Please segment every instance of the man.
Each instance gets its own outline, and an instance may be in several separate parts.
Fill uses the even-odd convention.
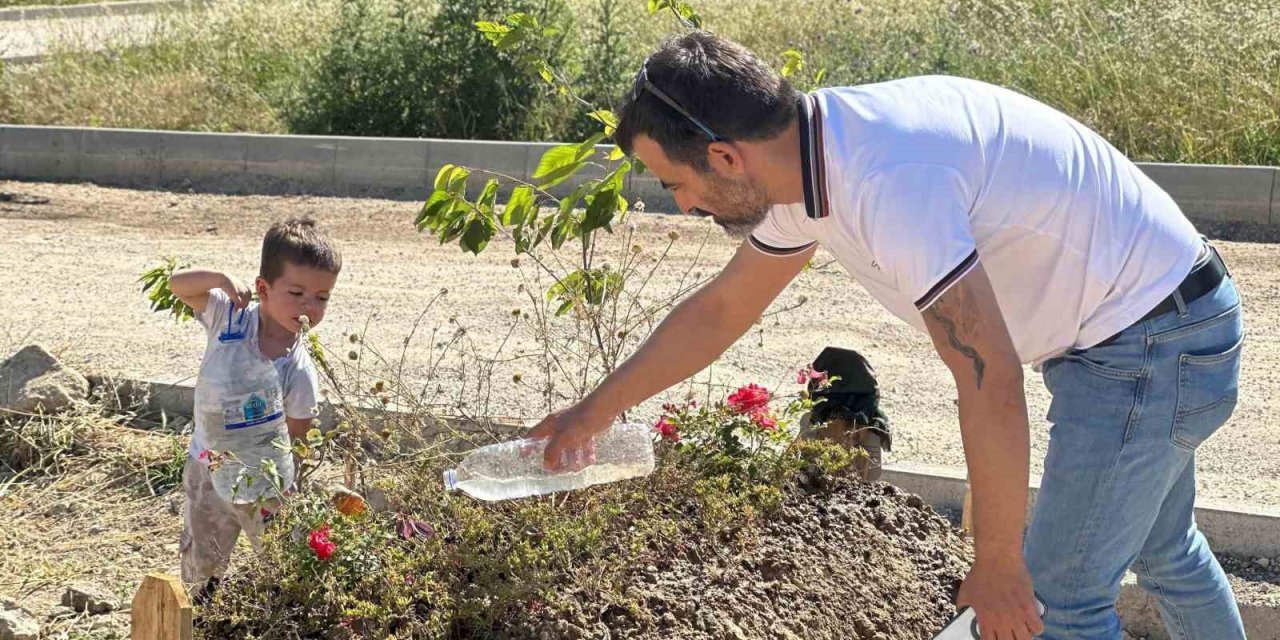
[[[1222,262],[1164,192],[1096,133],[1049,107],[1011,91],[959,78],[927,77],[801,94],[744,48],[700,31],[672,39],[646,61],[621,111],[616,140],[661,179],[683,211],[703,214],[746,241],[718,277],[673,310],[642,348],[582,402],[546,417],[531,435],[549,438],[545,462],[550,469],[582,467],[593,459],[592,437],[609,426],[619,413],[706,367],[743,334],[821,246],[833,254],[871,295],[904,321],[927,332],[956,381],[962,437],[973,490],[976,558],[957,603],[975,607],[984,638],[1119,638],[1120,629],[1114,606],[1123,572],[1132,566],[1144,588],[1156,595],[1173,637],[1220,640],[1245,637],[1229,583],[1193,522],[1195,448],[1224,423],[1235,406],[1242,327],[1237,294]],[[1048,417],[1053,424],[1039,503],[1023,541],[1030,442],[1021,363],[1034,363],[1054,396]],[[1041,621],[1035,595],[1047,606]]]

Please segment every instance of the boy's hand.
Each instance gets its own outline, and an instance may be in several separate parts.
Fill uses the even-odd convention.
[[[207,306],[210,291],[217,289],[224,291],[228,296],[233,307],[237,310],[246,308],[252,300],[253,292],[249,285],[236,280],[229,275],[219,271],[200,269],[183,269],[171,274],[169,281],[169,287],[173,294],[193,309],[195,313],[203,313]]]
[[[253,296],[253,291],[245,282],[238,281],[227,275],[227,282],[221,288],[229,297],[233,307],[237,310],[244,309],[252,302]]]

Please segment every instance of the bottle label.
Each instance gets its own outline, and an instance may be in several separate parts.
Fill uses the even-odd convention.
[[[240,429],[260,425],[280,419],[283,414],[283,406],[279,387],[272,387],[267,389],[247,394],[225,398],[222,402],[222,413],[224,429],[229,430]]]

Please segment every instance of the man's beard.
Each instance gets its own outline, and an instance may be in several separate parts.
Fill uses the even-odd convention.
[[[745,179],[736,181],[724,178],[710,171],[707,175],[708,187],[708,200],[715,210],[711,211],[700,210],[699,213],[710,216],[729,236],[738,239],[746,239],[766,217],[769,209],[767,196],[762,188]]]

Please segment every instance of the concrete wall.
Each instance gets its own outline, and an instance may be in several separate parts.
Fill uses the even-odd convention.
[[[206,0],[140,0],[131,2],[117,2],[59,6],[41,6],[15,7],[0,9],[0,22],[9,21],[86,18],[103,16],[130,15],[149,13],[170,8],[181,8],[188,5],[201,4]]]
[[[201,133],[0,125],[0,178],[47,181],[87,181],[102,185],[162,189],[190,189],[217,193],[260,194],[304,193],[348,197],[366,196],[410,200],[424,200],[437,170],[446,163],[466,165],[529,180],[544,152],[556,145],[545,143]],[[1205,220],[1280,224],[1280,168],[1158,164],[1140,164],[1141,168],[1176,199],[1188,216]],[[629,177],[630,199],[644,201],[648,211],[674,211],[674,202],[650,173]],[[601,176],[601,170],[591,168],[552,192],[562,195],[582,179]],[[483,185],[483,179],[475,177],[472,186]]]

